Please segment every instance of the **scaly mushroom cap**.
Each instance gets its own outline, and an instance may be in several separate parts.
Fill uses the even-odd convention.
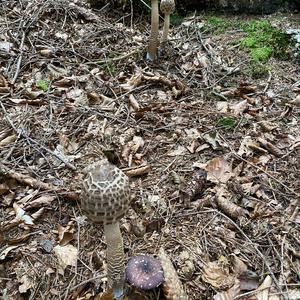
[[[160,9],[162,13],[169,15],[175,11],[175,1],[173,0],[162,0],[160,4]]]
[[[104,159],[90,165],[85,169],[86,175],[83,181],[82,186],[81,206],[83,210],[92,221],[96,223],[111,224],[117,222],[124,216],[128,209],[129,205],[129,181],[127,176],[118,168],[110,163],[105,159]]]

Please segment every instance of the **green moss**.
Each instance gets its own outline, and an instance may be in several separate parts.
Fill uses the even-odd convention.
[[[217,122],[217,125],[220,126],[224,127],[225,129],[229,130],[233,129],[236,123],[236,122],[235,118],[231,117],[224,117],[220,118]]]
[[[271,56],[274,56],[281,59],[287,59],[288,55],[287,50],[293,43],[291,39],[286,33],[275,27],[271,26],[270,22],[263,20],[253,20],[243,24],[242,29],[246,32],[247,36],[241,40],[241,45],[246,51],[250,52],[251,58],[255,61],[259,61],[264,62],[268,61]]]
[[[44,91],[44,92],[48,91],[49,85],[49,83],[47,81],[43,80],[37,80],[36,83],[35,82],[37,88]]]
[[[239,21],[236,19],[230,19],[222,17],[216,16],[207,16],[209,17],[205,17],[206,23],[204,27],[204,31],[209,32],[215,34],[220,34],[224,33],[228,30],[235,28],[239,25]]]

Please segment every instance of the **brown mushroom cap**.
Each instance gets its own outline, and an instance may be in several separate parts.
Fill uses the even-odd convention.
[[[129,179],[120,169],[110,163],[105,158],[88,166],[85,171],[86,175],[82,183],[82,189],[81,206],[84,211],[91,220],[96,223],[112,224],[120,220],[124,216],[128,209],[130,200]]]
[[[174,12],[175,8],[175,1],[173,0],[162,0],[160,4],[160,9],[162,13],[169,15]]]
[[[126,278],[129,283],[133,286],[145,290],[149,290],[159,286],[164,280],[164,275],[162,267],[160,261],[149,255],[139,255],[131,258],[128,262],[126,268]]]

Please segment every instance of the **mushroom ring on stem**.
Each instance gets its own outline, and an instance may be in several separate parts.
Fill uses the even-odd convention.
[[[107,159],[103,159],[88,166],[85,170],[86,175],[82,184],[82,194],[81,207],[91,221],[104,225],[104,232],[107,245],[108,285],[112,288],[114,297],[118,299],[124,294],[125,273],[125,267],[124,263],[125,259],[123,241],[119,225],[119,220],[124,216],[127,211],[129,206],[130,192],[128,177],[118,168],[107,161]]]
[[[165,14],[163,31],[162,44],[164,44],[167,42],[168,38],[169,29],[170,25],[170,16],[175,10],[175,1],[173,0],[161,0],[160,6],[160,10]]]
[[[157,59],[157,55],[159,42],[158,38],[159,32],[159,15],[158,4],[158,0],[151,0],[151,30],[147,55],[147,59],[151,61],[156,61]]]

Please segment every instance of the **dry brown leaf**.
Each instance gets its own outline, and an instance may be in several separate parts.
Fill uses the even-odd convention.
[[[224,156],[220,156],[222,157],[218,157],[214,158],[207,163],[203,168],[207,171],[207,179],[212,182],[219,183],[225,183],[235,174],[233,174],[231,165],[226,159]]]
[[[66,245],[71,241],[74,239],[74,234],[75,230],[74,225],[71,221],[68,225],[69,226],[63,227],[62,225],[58,224],[58,230],[59,244],[62,246]]]
[[[297,95],[295,99],[290,102],[292,104],[298,107],[300,107],[300,94],[298,95]]]
[[[280,296],[278,295],[276,295],[276,293],[271,276],[268,275],[260,286],[258,287],[256,295],[256,299],[259,300],[280,300]]]
[[[237,205],[231,201],[232,196],[224,186],[222,186],[217,188],[216,201],[218,205],[218,206],[224,213],[232,218],[236,219],[242,216],[244,216],[248,214],[247,210],[244,209]]]
[[[223,265],[222,265],[217,261],[213,261],[215,262],[209,262],[205,267],[203,271],[202,278],[202,280],[210,284],[216,288],[221,289],[227,289],[235,284],[235,280],[234,276],[229,273],[229,269]]]
[[[14,134],[5,138],[0,141],[0,147],[4,147],[8,145],[9,145],[17,140],[17,135]]]
[[[247,100],[244,100],[242,101],[230,106],[230,110],[234,113],[233,114],[237,116],[243,113],[248,110],[249,106],[249,105]]]
[[[237,279],[235,283],[232,287],[227,290],[223,292],[217,293],[213,298],[213,300],[230,300],[235,299],[236,296],[240,295],[241,290],[240,289],[238,280]]]
[[[135,111],[139,111],[140,107],[140,106],[138,102],[135,97],[131,94],[129,96],[129,104],[133,109]]]
[[[55,201],[55,196],[49,195],[44,195],[34,200],[27,203],[24,207],[26,209],[39,208],[43,206],[48,206],[54,199]]]
[[[187,149],[183,146],[179,145],[176,150],[173,150],[169,151],[167,155],[171,157],[180,156],[185,155],[187,153]]]
[[[58,136],[60,143],[63,147],[65,151],[65,153],[70,154],[68,153],[73,153],[78,149],[79,145],[75,141],[71,141],[66,135],[60,132],[59,131]]]
[[[27,225],[34,225],[33,220],[30,216],[26,214],[25,210],[23,210],[16,202],[15,204],[14,202],[13,207],[15,211],[16,216],[16,220],[21,220]]]
[[[58,245],[53,248],[55,254],[58,259],[58,265],[59,263],[58,270],[61,275],[65,274],[64,273],[64,271],[67,266],[76,266],[77,262],[78,253],[78,249],[73,246],[74,245],[69,244],[64,246]]]
[[[125,171],[126,175],[130,177],[134,177],[144,175],[148,173],[149,173],[150,169],[151,169],[149,165],[144,166],[136,167],[136,168]]]
[[[262,138],[259,138],[257,139],[261,146],[264,148],[269,152],[277,157],[279,157],[283,155],[282,151],[274,145],[271,143]]]
[[[6,194],[9,190],[9,186],[5,183],[1,183],[0,186],[0,195]]]
[[[19,291],[21,294],[26,293],[29,289],[33,287],[34,283],[33,282],[33,278],[32,278],[26,274],[24,274],[19,278],[18,279],[19,283],[22,283],[19,286]]]
[[[19,245],[15,245],[13,246],[9,246],[0,252],[0,261],[5,259],[10,252],[15,249],[21,246]]]
[[[218,133],[208,133],[203,135],[203,139],[209,144],[210,144],[213,149],[216,150],[220,150],[222,148],[228,148],[228,146],[220,137]]]
[[[124,84],[122,84],[120,85],[122,89],[124,89],[126,91],[130,91],[132,90],[141,84],[143,80],[143,75],[141,71],[140,70],[135,74]]]

